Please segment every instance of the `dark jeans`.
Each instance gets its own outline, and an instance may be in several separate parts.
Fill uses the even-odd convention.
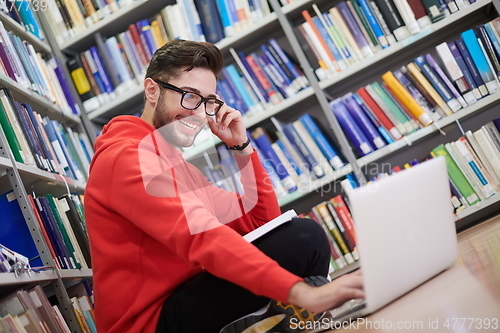
[[[214,276],[208,272],[204,272],[179,286],[165,302],[157,327],[157,333],[218,333],[227,324],[241,317],[258,310],[268,303],[269,299],[256,295],[245,289],[226,280]],[[297,218],[275,229],[252,243],[271,258],[275,260],[285,269],[301,277],[327,275],[329,266],[330,248],[324,230],[314,221],[307,219]]]

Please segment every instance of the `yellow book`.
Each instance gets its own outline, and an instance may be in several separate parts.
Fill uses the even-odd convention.
[[[412,96],[405,88],[397,79],[392,72],[389,71],[382,75],[382,78],[396,96],[406,107],[424,127],[432,123],[433,121],[429,116]]]
[[[443,111],[446,115],[450,115],[453,113],[445,101],[441,97],[428,81],[423,75],[419,69],[418,66],[411,62],[406,67],[408,71],[422,86],[435,101],[438,105]]]
[[[157,49],[158,48],[164,45],[166,42],[163,37],[160,27],[159,23],[156,19],[151,22],[151,29],[153,33],[153,37],[155,41],[156,45]]]

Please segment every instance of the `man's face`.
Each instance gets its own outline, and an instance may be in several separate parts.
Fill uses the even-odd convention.
[[[196,110],[187,110],[180,105],[182,93],[159,87],[160,93],[153,115],[153,125],[162,135],[171,144],[178,147],[188,147],[192,145],[196,137],[207,122],[205,111],[205,105],[202,103]],[[197,93],[205,97],[215,97],[216,85],[216,79],[214,74],[210,70],[199,68],[195,68],[188,72],[183,72],[180,76],[170,79],[169,83],[181,89]]]

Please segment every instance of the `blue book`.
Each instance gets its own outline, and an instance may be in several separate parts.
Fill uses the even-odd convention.
[[[196,6],[207,42],[214,43],[218,42],[225,37],[224,33],[224,29],[217,9],[216,0],[194,0],[195,6]]]
[[[38,252],[21,209],[20,204],[17,200],[15,193],[12,191],[1,195],[0,196],[0,209],[2,216],[0,232],[0,244],[28,258],[29,262],[32,267],[39,267],[44,266]]]
[[[351,116],[348,110],[342,101],[341,98],[337,98],[329,103],[330,108],[334,116],[335,116],[344,132],[351,142],[360,156],[364,156],[374,151],[369,141]]]
[[[353,16],[353,14],[350,10],[345,1],[342,1],[336,6],[342,18],[345,22],[354,39],[362,54],[364,58],[372,56],[373,52],[370,47],[359,26]]]
[[[64,156],[65,156],[72,173],[75,177],[74,179],[78,180],[82,180],[84,179],[83,175],[70,151],[69,144],[66,139],[64,135],[62,126],[57,120],[51,120],[57,138],[61,145],[63,152]]]
[[[275,142],[283,152],[288,161],[293,168],[299,177],[300,176],[304,173],[302,171],[293,158],[290,153],[288,149],[282,141],[283,140],[279,139],[275,141]]]
[[[473,29],[470,29],[460,34],[476,66],[478,71],[490,94],[495,93],[498,89],[498,85],[495,78],[494,74],[491,70],[488,64],[488,61],[480,45],[476,35]]]
[[[323,154],[335,170],[342,168],[345,164],[342,160],[337,152],[333,146],[327,139],[320,129],[317,125],[313,118],[307,113],[302,115],[299,119],[314,140]]]
[[[259,127],[252,132],[252,136],[254,140],[258,146],[262,154],[265,158],[272,165],[278,176],[284,188],[290,193],[297,190],[297,186],[293,180],[288,173],[283,164],[272,148],[271,143],[269,139],[263,129]]]
[[[461,38],[458,38],[455,43],[472,77],[478,88],[481,95],[485,96],[489,94],[488,90],[480,75],[478,70],[465,44]]]
[[[250,66],[247,60],[246,59],[246,55],[242,52],[238,52],[239,59],[241,63],[249,75],[251,79],[255,84],[255,85],[260,92],[260,93],[263,97],[264,98],[266,103],[270,103],[270,98],[267,92],[261,84],[257,77],[255,73]]]
[[[260,46],[260,47],[263,53],[274,67],[278,73],[283,79],[284,82],[287,87],[289,87],[288,89],[292,94],[298,91],[297,90],[293,85],[292,82],[294,78],[288,76],[287,72],[285,72],[271,52],[267,45],[264,44]]]
[[[254,53],[252,53],[253,56],[266,75],[274,90],[280,93],[283,98],[288,98],[291,94],[287,93],[287,86],[284,79],[275,68],[266,54],[262,53],[259,57]]]
[[[281,184],[279,177],[270,161],[265,158],[262,152],[257,144],[253,139],[250,133],[247,130],[247,135],[250,140],[252,146],[256,151],[263,166],[267,173],[276,192],[278,196],[286,194],[286,192]]]
[[[90,50],[86,50],[80,57],[82,58],[81,61],[83,65],[83,60],[86,60],[95,82],[100,93],[97,97],[98,98],[104,96],[108,96],[108,91],[107,93],[106,87],[103,80],[102,75],[98,70],[97,66],[91,53]]]
[[[383,127],[366,104],[358,95],[354,93],[352,96],[353,98],[363,111],[364,113],[377,129],[384,140],[389,144],[394,142],[393,138],[391,136],[387,130]]]
[[[339,50],[335,43],[331,38],[326,29],[322,23],[319,17],[315,16],[311,18],[314,24],[320,33],[328,48],[332,53],[340,69],[344,69],[347,67],[343,60],[343,58],[339,51]]]
[[[450,51],[461,71],[464,79],[469,89],[472,91],[473,95],[476,99],[481,99],[482,95],[479,91],[478,87],[472,76],[472,75],[461,54],[455,42],[448,43],[448,47]]]
[[[144,19],[142,20],[141,20],[136,23],[139,33],[143,35],[146,42],[146,45],[151,55],[156,51],[157,47],[155,43],[154,37],[153,34],[149,20],[145,19]],[[193,21],[195,20],[190,20]]]
[[[224,30],[224,35],[227,37],[233,35],[233,30],[232,23],[230,18],[230,14],[226,5],[226,0],[216,0],[217,7],[221,20],[222,25]]]
[[[132,80],[126,64],[121,54],[116,37],[112,36],[112,37],[108,38],[104,43],[107,50],[110,55],[112,60],[116,66],[118,78],[120,81],[120,83],[127,82]]]
[[[60,263],[62,268],[67,269],[75,269],[76,267],[71,259],[71,256],[67,247],[64,242],[64,240],[61,232],[54,217],[49,205],[47,198],[43,197],[35,198],[35,202],[40,215],[42,221],[56,253],[60,259]]]
[[[76,179],[76,177],[73,173],[70,167],[63,150],[62,145],[59,141],[55,131],[54,126],[52,122],[48,117],[43,117],[43,125],[45,129],[48,138],[53,148],[53,149],[57,156],[58,161],[65,174],[64,175],[71,178]]]
[[[301,157],[306,164],[309,171],[313,173],[317,178],[324,177],[325,173],[321,166],[317,162],[309,151],[296,132],[292,124],[286,124],[283,128],[283,133],[287,138],[293,147],[295,147],[297,152]]]
[[[111,94],[114,92],[114,88],[110,80],[109,74],[108,73],[104,66],[103,61],[100,55],[98,48],[94,46],[89,49],[89,50],[93,59],[100,77],[104,86],[105,92]]]
[[[265,44],[265,45],[260,46],[265,48],[265,52],[269,51],[268,52],[272,55],[271,59],[273,59],[278,63],[279,67],[286,75],[289,79],[294,90],[295,91],[299,91],[303,89],[303,85],[302,78],[298,77],[295,76],[286,65],[283,60],[278,54],[276,50],[269,44]]]
[[[370,120],[364,113],[359,105],[353,97],[353,93],[349,92],[341,98],[343,102],[350,114],[352,118],[364,134],[369,141],[371,145],[375,150],[384,147],[386,144],[373,124]]]
[[[67,78],[63,72],[60,64],[57,58],[53,58],[48,62],[52,62],[53,68],[63,92],[68,104],[70,107],[73,114],[78,115],[80,114],[80,109],[71,91],[70,90],[70,86]]]
[[[497,57],[500,57],[500,42],[497,37],[491,22],[488,23],[483,25],[493,46],[494,48],[495,54],[496,52]]]
[[[221,95],[225,103],[239,111],[243,114],[247,113],[249,109],[237,91],[231,86],[232,82],[230,80],[222,79],[218,79],[217,86],[218,94]]]
[[[35,16],[34,15],[30,5],[30,2],[15,0],[14,3],[22,19],[24,27],[30,32],[34,35],[42,41],[45,37],[42,30]],[[13,4],[10,2],[10,6]]]
[[[424,56],[420,56],[414,59],[415,64],[419,67],[422,73],[431,84],[438,93],[454,112],[459,109],[460,105],[454,98],[452,94],[441,79],[427,61]]]
[[[403,86],[423,109],[430,114],[434,114],[436,110],[429,102],[416,86],[415,87],[405,74],[399,69],[392,72],[394,75]],[[436,114],[433,117],[434,121],[441,117]]]
[[[229,177],[234,187],[236,192],[240,194],[244,194],[243,186],[240,180],[241,174],[236,161],[233,156],[225,145],[220,145],[216,147],[219,154],[220,160],[220,165],[229,173]]]
[[[357,0],[358,3],[361,8],[369,24],[372,29],[374,34],[382,48],[385,48],[389,46],[388,40],[383,32],[381,27],[378,22],[367,0]]]
[[[298,71],[290,59],[282,49],[274,38],[269,40],[269,42],[270,48],[274,49],[274,50],[282,60],[285,65],[288,69],[295,77],[295,78],[299,79],[302,87],[304,88],[308,86],[308,83],[304,76]]]
[[[239,26],[239,19],[238,14],[237,14],[235,5],[234,0],[224,0],[229,16],[230,22],[231,20],[231,25],[233,29],[233,32],[238,32],[234,30],[237,28],[235,27]]]
[[[42,133],[42,129],[40,127],[33,110],[30,105],[24,103],[19,106],[24,109],[31,123],[34,130],[35,135],[38,139],[41,148],[46,160],[48,161],[48,165],[52,173],[57,173],[57,169],[55,163],[55,156],[52,155],[51,151],[48,146],[48,142],[46,142]]]
[[[227,80],[232,82],[239,94],[243,99],[244,103],[251,109],[255,104],[250,96],[249,92],[247,90],[244,86],[242,82],[242,78],[233,64],[232,64],[225,67],[222,71]]]

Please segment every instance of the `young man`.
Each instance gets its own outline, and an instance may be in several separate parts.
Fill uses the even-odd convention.
[[[156,51],[148,68],[144,82],[145,104],[141,118],[126,116],[116,117],[105,126],[95,145],[96,152],[92,162],[85,197],[85,209],[92,255],[97,330],[102,333],[218,332],[226,325],[269,304],[270,299],[299,306],[311,312],[321,312],[339,305],[349,299],[363,297],[360,274],[351,274],[319,287],[310,287],[302,277],[327,275],[329,256],[329,246],[323,231],[316,223],[303,219],[295,219],[251,244],[241,237],[279,215],[280,210],[268,177],[248,140],[241,114],[218,99],[216,93],[216,76],[224,66],[221,52],[213,44],[173,40]],[[212,132],[234,151],[245,192],[241,196],[221,189],[209,183],[195,167],[185,161],[177,148],[190,146],[201,129],[207,122]]]

